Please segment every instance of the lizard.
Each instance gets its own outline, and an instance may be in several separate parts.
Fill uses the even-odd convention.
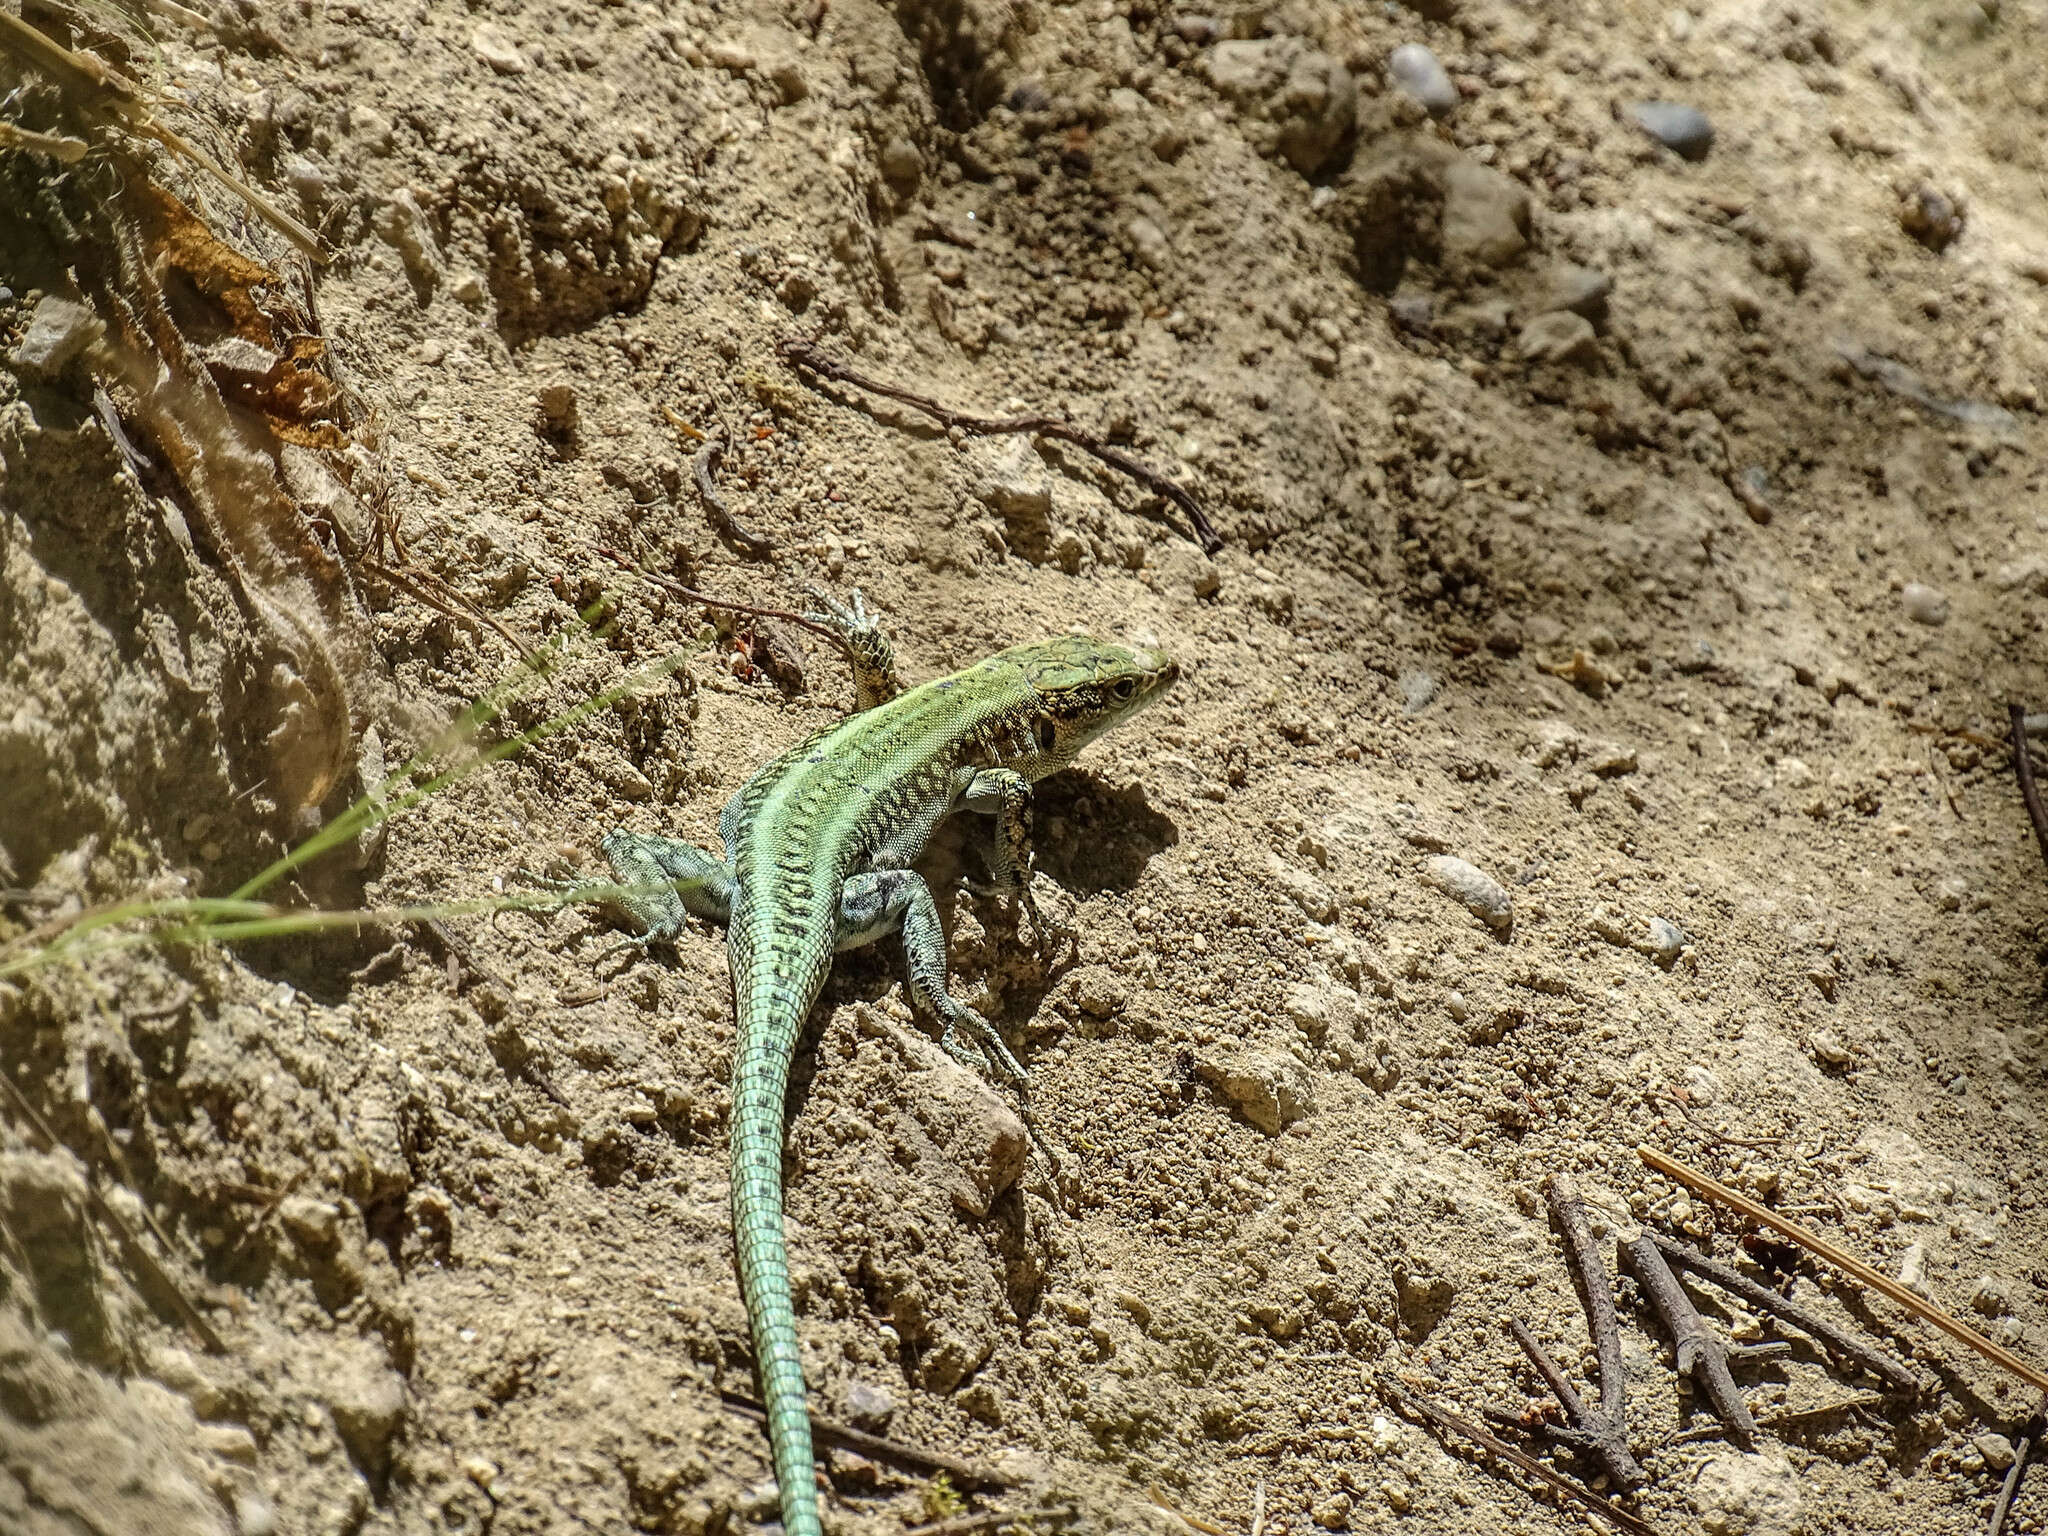
[[[995,817],[996,834],[990,868],[996,890],[1016,899],[1041,941],[1049,931],[1032,898],[1029,809],[1032,784],[1069,764],[1084,745],[1165,694],[1180,670],[1164,652],[1072,635],[1006,649],[953,674],[906,690],[897,673],[893,644],[856,589],[845,606],[813,592],[823,611],[804,615],[832,631],[850,659],[855,708],[756,771],[721,812],[722,859],[687,842],[619,827],[600,840],[638,947],[673,943],[690,916],[725,924],[737,1026],[729,1127],[733,1231],[786,1536],[820,1536],[814,1455],[789,1282],[781,1184],[786,1095],[795,1044],[837,953],[900,933],[912,1000],[942,1024],[940,1045],[964,1065],[1022,1088],[1027,1075],[995,1028],[947,989],[945,942],[930,887],[913,868],[941,819],[961,807]]]

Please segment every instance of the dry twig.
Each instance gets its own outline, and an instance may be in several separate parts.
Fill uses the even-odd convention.
[[[1682,1184],[1704,1197],[1773,1229],[1858,1282],[1885,1295],[1907,1311],[1933,1325],[2040,1392],[2048,1393],[2048,1373],[2032,1365],[1975,1331],[1959,1319],[1799,1223],[1756,1202],[1654,1148],[1638,1146],[1638,1156],[1651,1169]]]
[[[1915,1397],[1923,1390],[1919,1378],[1906,1366],[1842,1328],[1733,1268],[1670,1239],[1653,1234],[1649,1238],[1668,1263],[1696,1274],[1758,1308],[1766,1310],[1819,1341],[1833,1355],[1883,1380],[1893,1390]]]
[[[2037,1450],[2044,1433],[2044,1416],[2048,1416],[2048,1393],[2044,1395],[2014,1447],[2014,1461],[2003,1484],[1993,1510],[1988,1536],[2003,1536],[2006,1522],[2033,1452]]]
[[[609,547],[599,547],[597,552],[656,585],[703,606],[792,623],[825,637],[837,647],[844,648],[843,638],[831,628],[791,611],[778,608],[753,606],[724,599],[695,590],[674,579],[647,569],[631,557]]]
[[[766,557],[773,548],[768,538],[751,530],[737,520],[718,492],[713,478],[725,446],[722,435],[715,431],[706,437],[692,459],[693,479],[714,525],[736,541],[746,546],[758,557]]]
[[[944,1473],[963,1486],[987,1489],[1002,1489],[1017,1486],[1019,1479],[942,1453],[877,1436],[813,1413],[809,1415],[812,1432],[819,1439],[866,1455],[885,1459],[922,1471]],[[731,1390],[721,1390],[720,1399],[728,1407],[765,1422],[766,1409],[753,1398]]]
[[[1069,1521],[1076,1514],[1072,1505],[1056,1503],[1016,1512],[990,1511],[960,1516],[909,1528],[903,1536],[972,1536],[976,1533],[1013,1524],[1023,1525],[1035,1521]]]
[[[2036,783],[2027,742],[2026,711],[2021,704],[2010,704],[2009,711],[2011,726],[2011,744],[2016,774],[2026,810],[2045,861],[2048,861],[2048,808],[2044,808],[2042,798]]]
[[[1742,1449],[1753,1447],[1756,1427],[1728,1366],[1725,1346],[1705,1325],[1693,1303],[1671,1271],[1657,1245],[1644,1236],[1618,1246],[1619,1262],[1635,1277],[1672,1338],[1680,1374],[1690,1376],[1700,1385],[1716,1412]]]
[[[1694,1128],[1717,1143],[1745,1149],[1759,1149],[1781,1144],[1783,1137],[1739,1138],[1715,1130],[1699,1118],[1690,1102],[1678,1091],[1667,1089],[1651,1096],[1675,1105]]]
[[[1599,1497],[1461,1416],[1405,1390],[1385,1376],[1378,1381],[1379,1392],[1396,1406],[1470,1440],[1544,1483],[1557,1493],[1577,1503],[1634,1536],[1657,1536],[1652,1527],[1636,1516]]]
[[[1033,433],[1071,444],[1136,481],[1156,495],[1175,504],[1187,516],[1205,552],[1213,555],[1223,546],[1223,541],[1192,495],[1172,479],[1117,448],[1059,418],[1039,414],[1010,417],[981,417],[949,408],[932,399],[863,374],[823,354],[808,340],[791,336],[778,344],[778,351],[792,367],[901,402],[936,419],[944,425],[977,436],[1022,433]]]
[[[1566,1259],[1595,1343],[1600,1375],[1600,1403],[1596,1409],[1587,1405],[1546,1350],[1519,1319],[1510,1320],[1510,1331],[1564,1408],[1570,1427],[1545,1426],[1546,1433],[1573,1449],[1594,1456],[1617,1486],[1627,1489],[1640,1486],[1646,1476],[1629,1449],[1621,1341],[1611,1286],[1575,1186],[1563,1175],[1553,1175],[1546,1189],[1550,1210],[1564,1240]],[[1489,1415],[1519,1424],[1513,1416]]]

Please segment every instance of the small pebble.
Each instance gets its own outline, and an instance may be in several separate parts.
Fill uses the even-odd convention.
[[[1901,202],[1899,214],[1901,228],[1913,238],[1931,251],[1939,252],[1946,249],[1962,232],[1965,222],[1964,212],[1951,199],[1930,186],[1922,184],[1907,195]]]
[[[1681,956],[1688,937],[1678,925],[1662,917],[1653,917],[1647,920],[1647,939],[1638,943],[1637,948],[1663,966],[1668,968]]]
[[[1714,140],[1714,129],[1708,117],[1698,109],[1684,104],[1661,101],[1647,101],[1630,104],[1628,115],[1638,128],[1688,161],[1699,161],[1706,157]]]
[[[22,372],[53,377],[102,333],[103,326],[94,313],[83,305],[52,295],[45,295],[36,305],[24,334],[8,356],[11,365]]]
[[[1916,1241],[1909,1245],[1902,1257],[1896,1279],[1901,1285],[1918,1293],[1927,1294],[1927,1244],[1923,1241]]]
[[[1949,617],[1949,599],[1939,589],[1915,582],[1906,584],[1901,594],[1906,615],[1913,622],[1933,627],[1944,625]]]
[[[509,35],[496,25],[485,23],[477,28],[472,36],[472,46],[478,57],[497,73],[505,75],[524,74],[530,67],[529,62]]]
[[[2003,1471],[2011,1467],[2016,1457],[2014,1448],[2008,1438],[1996,1433],[1985,1433],[1974,1438],[1972,1444],[1988,1468],[1994,1471]]]
[[[892,182],[914,186],[922,176],[922,159],[914,143],[905,136],[899,135],[892,138],[884,147],[881,153],[879,163],[883,175]]]
[[[1836,1034],[1829,1030],[1817,1029],[1808,1036],[1808,1048],[1817,1061],[1824,1065],[1840,1067],[1848,1065],[1853,1059],[1853,1055]]]
[[[1397,681],[1404,703],[1404,713],[1411,716],[1418,714],[1434,700],[1440,691],[1440,685],[1433,675],[1423,669],[1410,668],[1402,671]]]
[[[1977,1278],[1968,1299],[1972,1309],[1984,1316],[1997,1317],[2011,1312],[2013,1307],[2011,1291],[2004,1281],[1988,1275]]]
[[[1427,294],[1408,294],[1395,297],[1390,304],[1390,313],[1395,323],[1402,328],[1416,334],[1426,334],[1434,327],[1434,302]]]
[[[1539,302],[1542,311],[1569,311],[1594,322],[1601,320],[1607,312],[1607,302],[1613,287],[1612,279],[1601,271],[1569,263],[1553,273]]]
[[[1313,1085],[1307,1069],[1289,1052],[1273,1050],[1199,1059],[1196,1064],[1199,1075],[1216,1086],[1250,1123],[1268,1135],[1276,1135],[1314,1110]]]
[[[1496,931],[1504,932],[1513,925],[1513,909],[1511,896],[1497,881],[1465,860],[1451,856],[1436,856],[1427,861],[1421,877],[1424,883],[1451,897]]]
[[[233,1510],[238,1536],[275,1536],[278,1526],[275,1508],[262,1492],[252,1487],[236,1490],[233,1503]]]
[[[847,1387],[845,1397],[845,1411],[848,1421],[860,1428],[877,1431],[886,1425],[896,1410],[896,1400],[887,1388],[856,1380]]]
[[[1598,356],[1597,338],[1592,324],[1581,315],[1568,311],[1557,311],[1537,316],[1524,327],[1519,337],[1518,348],[1523,358],[1536,363],[1561,364],[1590,362]]]
[[[1389,74],[1398,86],[1433,115],[1442,116],[1453,110],[1459,103],[1459,92],[1444,67],[1431,50],[1424,45],[1411,43],[1395,47],[1388,59]]]

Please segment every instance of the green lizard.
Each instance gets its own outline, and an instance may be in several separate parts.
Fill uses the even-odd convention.
[[[1026,1075],[994,1027],[947,992],[944,940],[930,888],[909,866],[923,853],[938,821],[961,806],[998,818],[992,869],[996,885],[1018,899],[1041,937],[1047,930],[1032,901],[1028,813],[1032,783],[1066,766],[1086,743],[1162,695],[1180,674],[1165,654],[1071,636],[1005,650],[950,676],[905,691],[895,671],[893,646],[855,591],[850,607],[820,600],[851,661],[856,691],[855,713],[820,730],[755,773],[723,810],[719,827],[727,861],[675,840],[618,829],[602,840],[643,945],[674,940],[689,914],[725,923],[738,1026],[730,1128],[733,1228],[763,1395],[786,1536],[816,1536],[821,1531],[812,1445],[790,1292],[781,1195],[785,1096],[796,1040],[836,953],[900,931],[912,997],[941,1021],[943,1048],[970,1067],[1022,1084]]]

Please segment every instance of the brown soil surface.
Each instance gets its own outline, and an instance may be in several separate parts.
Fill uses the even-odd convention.
[[[106,294],[65,223],[112,182],[1,146],[0,554],[0,937],[127,895],[223,894],[421,747],[536,646],[565,636],[571,660],[492,731],[525,729],[682,646],[676,673],[458,784],[307,872],[297,896],[336,908],[485,898],[620,824],[715,843],[718,809],[754,768],[847,703],[839,660],[795,628],[807,684],[780,690],[680,600],[600,552],[757,604],[858,587],[889,623],[913,680],[1069,629],[1160,642],[1186,666],[1177,693],[1037,795],[1043,903],[1079,933],[1075,953],[1036,955],[1001,904],[959,890],[982,867],[978,825],[935,850],[955,980],[1017,1044],[1057,1172],[1007,1156],[1011,1107],[947,1059],[906,1004],[893,943],[841,962],[802,1054],[789,1131],[789,1237],[814,1406],[1027,1480],[1010,1507],[1073,1503],[1077,1529],[1158,1531],[1312,1531],[1541,1532],[1584,1525],[1389,1407],[1386,1375],[1470,1415],[1544,1396],[1503,1324],[1520,1317],[1582,1378],[1592,1352],[1542,1195],[1549,1174],[1576,1178],[1604,1235],[1734,1233],[1635,1159],[1651,1142],[1807,1218],[2033,1361],[2047,1361],[2048,884],[2002,742],[2009,699],[2045,706],[2048,8],[2041,0],[1285,3],[1198,13],[1135,0],[307,1],[230,7],[137,57],[172,119],[318,233],[333,255],[298,302],[350,404],[346,447],[210,449],[282,464],[284,521],[236,530],[237,495],[185,504],[159,450],[114,440],[146,373],[32,354],[42,305]],[[772,1518],[763,1436],[718,1395],[752,1385],[727,1231],[724,1125],[732,1033],[721,936],[695,931],[672,957],[617,954],[602,911],[572,908],[217,949],[130,947],[0,985],[0,1064],[64,1148],[0,1100],[0,1529],[55,1534],[733,1532]],[[2032,1393],[1891,1305],[1805,1272],[1794,1293],[1919,1364],[1927,1396],[1886,1402],[1805,1345],[1740,1374],[1763,1431],[1745,1456],[1677,1379],[1662,1329],[1621,1287],[1640,1513],[1662,1533],[1980,1533]],[[1211,559],[1179,510],[1067,444],[964,435],[851,386],[810,387],[776,352],[785,337],[967,412],[1058,412],[1188,487],[1223,535]],[[880,1534],[984,1504],[884,1460],[829,1452],[828,1528]],[[219,186],[179,183],[225,238],[287,272],[296,259]],[[1389,80],[1391,50],[1429,46],[1459,99],[1436,119]],[[1712,147],[1686,159],[1636,126],[1642,100],[1703,110]],[[90,1195],[96,1188],[220,1335],[210,1353]],[[768,552],[714,523],[693,478],[702,432],[722,437],[721,494]],[[1442,889],[1441,857],[1476,865],[1512,905],[1494,926]],[[1702,1287],[1709,1324],[1744,1340],[1777,1333]],[[576,642],[577,611],[610,589],[617,627]],[[405,546],[359,554],[377,512]],[[2009,1529],[2048,1522],[2037,1487]]]

